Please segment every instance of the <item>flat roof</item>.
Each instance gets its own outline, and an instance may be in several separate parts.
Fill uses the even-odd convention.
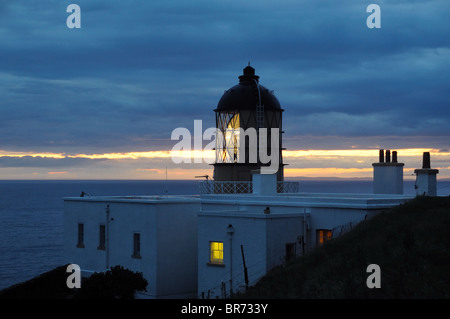
[[[105,202],[139,203],[158,204],[168,204],[191,203],[233,205],[239,204],[252,205],[284,206],[289,207],[318,207],[366,209],[373,209],[388,208],[402,203],[413,198],[412,196],[402,195],[381,194],[325,193],[295,193],[289,194],[283,193],[271,195],[258,195],[249,193],[243,194],[213,194],[191,195],[171,195],[165,196],[161,195],[135,196],[131,195],[127,196],[100,196],[70,197],[64,198],[64,201]]]
[[[186,203],[199,202],[201,197],[198,195],[136,195],[138,196],[130,195],[126,196],[95,196],[73,197],[66,197],[62,199],[65,201],[92,202],[113,202],[134,203],[138,203],[159,204],[163,203],[170,204]]]

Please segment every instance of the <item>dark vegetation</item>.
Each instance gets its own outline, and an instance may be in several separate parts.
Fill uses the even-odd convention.
[[[390,298],[397,299],[428,298],[437,299],[450,298],[450,197],[419,197],[402,205],[393,208],[359,224],[351,231],[338,238],[332,240],[302,257],[272,270],[253,287],[249,288],[247,292],[234,296],[238,298],[273,298],[277,299],[306,298],[343,298],[350,299]],[[381,288],[367,288],[366,281],[371,274],[366,272],[368,264],[379,264],[381,271]]]
[[[140,272],[135,272],[125,269],[121,266],[116,266],[105,272],[95,273],[88,278],[82,279],[81,288],[77,288],[69,289],[66,284],[66,280],[71,273],[66,272],[67,264],[56,268],[50,271],[30,280],[0,291],[0,299],[133,299],[136,291],[146,289],[148,282]]]

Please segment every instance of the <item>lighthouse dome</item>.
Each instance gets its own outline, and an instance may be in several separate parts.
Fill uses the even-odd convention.
[[[238,84],[227,90],[225,92],[219,101],[215,112],[223,112],[239,110],[246,110],[255,109],[258,104],[263,105],[265,110],[274,110],[283,111],[278,100],[271,90],[259,84],[259,76],[255,75],[255,69],[249,65],[243,69],[243,75],[239,75],[239,84]]]

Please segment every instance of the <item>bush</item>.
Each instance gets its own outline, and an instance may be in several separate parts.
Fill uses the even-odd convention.
[[[78,299],[133,299],[136,291],[141,290],[147,291],[146,290],[148,283],[141,272],[135,272],[125,269],[121,266],[116,266],[105,272],[95,273],[82,281],[81,288],[76,293],[74,297]]]

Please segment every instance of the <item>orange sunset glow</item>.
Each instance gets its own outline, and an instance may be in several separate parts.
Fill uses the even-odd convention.
[[[32,168],[16,168],[15,173],[21,172],[18,176],[23,179],[30,178],[91,179],[95,178],[108,179],[165,179],[167,174],[169,179],[193,179],[197,176],[207,175],[212,177],[212,168],[209,164],[213,163],[215,154],[213,150],[200,151],[196,150],[176,151],[165,150],[155,151],[144,151],[89,154],[73,154],[42,152],[8,152],[0,149],[0,157],[51,159],[55,160],[74,159],[97,160],[107,163],[107,167],[92,164],[92,170],[88,175],[79,168],[71,168],[47,170],[42,169],[38,172]],[[285,164],[284,174],[286,178],[305,177],[312,178],[316,177],[323,178],[372,178],[372,163],[378,160],[378,149],[348,149],[346,150],[283,150],[283,156]],[[434,163],[434,167],[440,170],[440,178],[450,178],[450,166],[438,164],[450,161],[450,152],[445,152],[434,149],[412,148],[410,149],[397,149],[399,161],[405,163],[405,178],[412,178],[414,169],[420,167],[423,152],[430,152]],[[177,165],[172,159],[176,157],[183,163]]]

